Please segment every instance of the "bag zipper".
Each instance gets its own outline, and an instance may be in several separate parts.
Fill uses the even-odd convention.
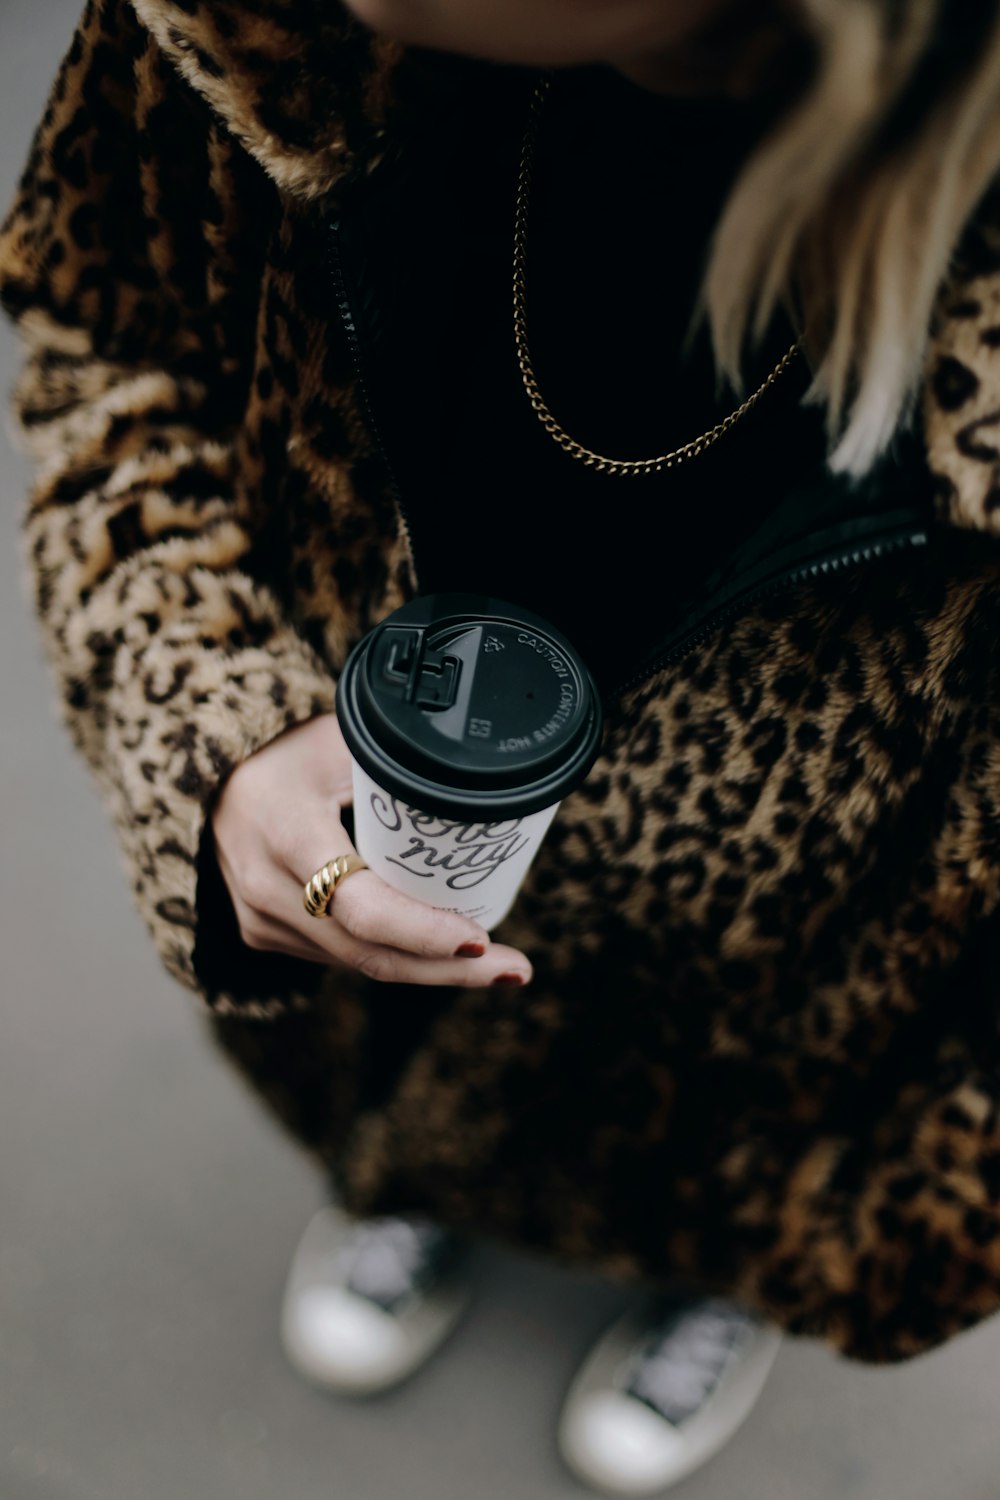
[[[819,554],[774,574],[708,613],[693,626],[672,634],[662,646],[653,649],[628,678],[603,696],[604,707],[608,707],[617,699],[641,684],[657,672],[682,660],[717,632],[721,625],[734,621],[758,603],[823,575],[872,562],[903,550],[927,545],[930,538],[926,525],[912,523],[871,538],[848,549]]]
[[[401,532],[409,553],[415,593],[419,593],[414,542],[410,520],[403,502],[400,487],[377,422],[366,377],[361,339],[352,305],[344,263],[341,230],[342,217],[338,215],[330,222],[330,241],[329,262],[333,277],[337,310],[350,347],[359,392],[370,432],[387,477],[389,489],[397,509]]]

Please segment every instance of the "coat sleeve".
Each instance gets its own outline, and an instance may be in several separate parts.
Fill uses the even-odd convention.
[[[273,592],[254,577],[254,506],[237,490],[234,457],[250,379],[264,251],[278,208],[277,189],[164,58],[125,0],[89,4],[55,83],[0,236],[0,300],[22,335],[23,363],[13,397],[15,433],[37,467],[20,528],[26,584],[58,688],[58,714],[94,776],[116,831],[133,897],[167,971],[215,1011],[263,1017],[308,1005],[324,972],[321,966],[244,947],[211,851],[208,813],[222,781],[235,766],[287,728],[333,707],[335,680],[328,666],[292,625]]]

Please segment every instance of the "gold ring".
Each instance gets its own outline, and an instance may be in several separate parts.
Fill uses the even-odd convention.
[[[335,858],[316,871],[304,887],[304,903],[306,911],[314,917],[320,918],[330,915],[328,908],[331,899],[339,883],[352,873],[358,870],[369,868],[368,864],[357,855],[343,855]]]

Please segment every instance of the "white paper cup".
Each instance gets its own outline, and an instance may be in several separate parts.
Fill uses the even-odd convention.
[[[371,868],[391,886],[430,905],[471,918],[488,931],[500,923],[509,912],[525,876],[558,809],[558,804],[526,816],[491,822],[471,821],[424,812],[381,789],[355,761],[353,765],[355,846]]]
[[[599,753],[603,722],[598,691],[584,663],[562,635],[539,617],[495,599],[475,595],[441,594],[420,597],[388,617],[353,649],[338,683],[336,712],[353,759],[355,847],[386,883],[432,906],[469,916],[489,931],[506,917],[563,798],[584,780]]]

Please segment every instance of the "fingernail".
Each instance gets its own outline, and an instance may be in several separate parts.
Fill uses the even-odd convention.
[[[462,944],[455,952],[455,957],[478,957],[483,955],[485,951],[485,945],[479,942],[472,941]]]
[[[526,982],[526,978],[523,974],[515,972],[506,972],[497,975],[491,983],[495,986],[506,985],[523,986]]]

